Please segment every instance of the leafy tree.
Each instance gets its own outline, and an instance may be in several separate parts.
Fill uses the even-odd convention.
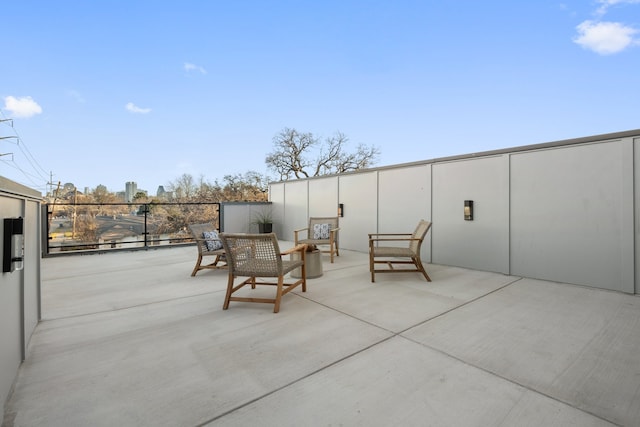
[[[301,133],[294,129],[285,128],[273,138],[274,151],[267,155],[265,162],[269,168],[278,173],[281,180],[287,180],[293,177],[300,178],[340,173],[362,169],[373,165],[380,153],[376,147],[359,144],[354,153],[348,153],[345,149],[349,139],[339,131],[322,142],[311,133]]]

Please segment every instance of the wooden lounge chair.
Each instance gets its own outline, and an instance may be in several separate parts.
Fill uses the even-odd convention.
[[[426,235],[431,226],[431,222],[423,220],[421,220],[412,234],[406,233],[399,234],[381,233],[369,233],[369,258],[371,277],[371,281],[375,283],[375,273],[412,272],[421,272],[427,281],[431,281],[421,261],[420,254],[421,246]],[[394,269],[395,264],[407,264],[412,265],[416,268],[402,268]],[[385,264],[389,268],[381,269],[376,269],[376,264]]]
[[[220,236],[224,246],[229,266],[228,275],[228,284],[223,309],[228,309],[230,301],[236,301],[274,304],[274,313],[278,313],[282,296],[288,293],[301,284],[302,291],[306,293],[306,275],[305,260],[306,244],[298,245],[281,253],[275,233],[257,234],[232,234],[222,233]],[[267,285],[276,286],[276,294],[274,298],[258,298],[234,296],[232,295],[246,285],[250,285],[253,290],[258,285]],[[294,282],[284,283],[284,275],[301,266],[301,277]],[[284,260],[283,256],[299,251],[299,260]],[[237,277],[248,277],[240,283],[234,286],[234,282]]]
[[[329,253],[331,262],[334,263],[334,254],[339,257],[338,236],[339,227],[338,224],[338,217],[310,217],[308,227],[294,230],[294,244],[320,245],[328,245],[330,249],[326,250],[319,249],[324,253]],[[304,233],[300,234],[299,233],[306,231],[306,238]]]
[[[210,233],[217,232],[213,224],[206,223],[204,224],[191,224],[188,227],[196,243],[198,251],[197,261],[193,270],[190,276],[195,276],[198,271],[205,269],[218,269],[227,267],[224,250],[222,246],[222,241],[217,237],[213,237],[206,238],[204,233]],[[214,261],[212,263],[203,265],[202,262],[204,257],[214,257]],[[220,261],[225,263],[223,265],[219,265]]]

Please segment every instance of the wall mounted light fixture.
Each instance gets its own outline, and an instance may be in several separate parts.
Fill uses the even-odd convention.
[[[468,221],[472,221],[473,219],[473,200],[465,200],[464,203],[464,219]]]
[[[5,218],[3,231],[4,235],[3,250],[3,272],[11,272],[23,269],[24,246],[23,227],[23,218],[19,217],[20,218]]]
[[[339,203],[338,206],[338,216],[340,217],[344,217],[344,205],[343,203]]]

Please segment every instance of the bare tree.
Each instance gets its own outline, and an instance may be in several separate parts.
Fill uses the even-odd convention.
[[[170,190],[174,192],[174,197],[176,201],[183,202],[200,202],[239,201],[266,201],[267,195],[269,177],[254,171],[249,171],[244,174],[229,175],[225,175],[222,182],[216,181],[212,183],[208,182],[202,177],[197,180],[189,174],[184,174],[169,184]]]
[[[197,192],[197,186],[194,179],[192,175],[185,173],[179,177],[174,181],[169,183],[169,189],[174,193],[174,198],[178,201],[188,201],[192,199]]]
[[[355,153],[348,153],[344,150],[349,140],[345,135],[339,132],[328,138],[323,143],[310,133],[301,133],[294,129],[285,128],[273,138],[274,151],[267,155],[265,161],[268,167],[279,174],[281,180],[287,180],[293,177],[302,178],[352,171],[365,168],[374,164],[380,151],[374,146],[369,147],[359,144]]]

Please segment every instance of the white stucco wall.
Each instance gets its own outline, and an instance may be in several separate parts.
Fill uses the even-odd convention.
[[[627,292],[634,292],[633,273],[634,265],[633,228],[633,148],[631,140],[627,139],[511,155],[511,273],[521,276],[600,287]]]
[[[419,165],[421,166],[384,170],[380,171],[378,175],[378,202],[377,229],[373,229],[367,232],[392,233],[411,233],[421,219],[432,221],[431,212],[432,189],[431,178],[432,165]],[[431,262],[431,241],[432,231],[427,234],[422,247],[421,258],[426,262]]]
[[[423,248],[423,259],[431,262],[633,293],[640,289],[640,213],[640,166],[640,130],[636,130],[543,144],[372,169],[337,176],[271,184],[278,197],[271,200],[282,207],[285,216],[282,227],[286,231],[306,223],[312,207],[316,211],[325,206],[332,211],[336,202],[345,204],[345,217],[340,219],[340,248],[367,252],[367,234],[371,232],[411,232],[420,218],[434,222]],[[474,221],[465,221],[463,215],[463,200],[474,200]],[[293,238],[286,233],[281,238]]]
[[[498,156],[433,164],[433,255],[432,262],[442,264],[505,273],[509,273],[509,155]],[[464,219],[464,200],[472,200],[474,204],[474,217],[471,222]]]
[[[344,216],[340,218],[340,230],[339,234],[340,248],[366,252],[368,248],[367,234],[376,228],[377,220],[377,172],[352,174],[341,176],[339,182],[338,203],[344,204]],[[337,205],[334,210],[337,211]]]
[[[19,367],[26,353],[26,348],[40,317],[40,258],[41,254],[40,217],[40,193],[0,177],[0,219],[22,217],[24,221],[24,270],[9,272],[0,272],[0,405],[0,419],[4,418],[4,404],[8,397]],[[0,221],[0,234],[4,240],[4,221]],[[4,254],[4,246],[0,243],[0,259]]]

